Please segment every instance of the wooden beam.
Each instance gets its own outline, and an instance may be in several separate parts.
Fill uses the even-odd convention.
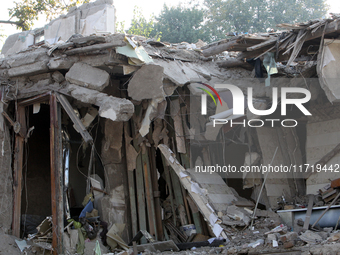
[[[89,143],[92,144],[93,142],[93,140],[91,136],[87,130],[84,126],[81,121],[75,113],[71,105],[65,96],[60,94],[56,93],[58,100],[61,104],[68,115],[74,124],[76,131],[79,132],[83,139],[84,139],[85,143]]]
[[[217,65],[221,68],[228,68],[241,67],[245,69],[250,71],[254,69],[254,66],[253,66],[247,62],[246,62],[243,60],[234,58],[230,58],[230,59],[223,61],[217,62]]]
[[[123,41],[119,42],[119,41],[117,42],[109,43],[105,43],[88,46],[79,48],[77,48],[65,51],[64,53],[67,55],[72,55],[86,53],[98,50],[104,50],[106,49],[118,47],[124,46],[127,44]]]
[[[24,143],[24,138],[17,134],[15,137],[15,143],[14,160],[13,165],[14,163],[13,189],[13,218],[12,227],[13,235],[20,238],[20,221],[21,211],[22,177],[23,159]],[[25,107],[18,105],[16,115],[16,119],[21,126],[20,132],[26,134],[25,110]]]
[[[230,41],[221,43],[221,44],[214,46],[211,47],[204,50],[203,51],[203,55],[206,57],[212,56],[213,55],[218,54],[224,51],[226,51],[239,44],[239,39],[242,37],[238,37]]]
[[[51,179],[51,193],[52,215],[52,234],[53,232],[52,240],[53,254],[55,255],[63,253],[63,234],[64,230],[63,203],[63,179],[62,156],[62,151],[61,128],[61,113],[60,106],[58,106],[56,95],[53,92],[50,97],[50,157]]]
[[[269,40],[263,42],[247,48],[247,51],[253,51],[269,45],[271,45],[277,42],[277,38]]]
[[[333,33],[338,32],[340,31],[340,20],[338,19],[333,21],[328,24],[324,24],[326,25],[326,29],[323,31],[323,29],[319,29],[314,33],[308,34],[304,41],[307,41],[312,40],[320,37],[324,34],[322,33],[324,32],[325,35]]]

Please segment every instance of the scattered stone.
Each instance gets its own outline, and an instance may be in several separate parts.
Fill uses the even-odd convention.
[[[56,71],[52,74],[52,78],[53,78],[55,82],[59,83],[63,83],[61,82],[65,81],[65,77],[58,71]]]
[[[264,244],[264,240],[263,239],[260,239],[256,240],[256,241],[249,244],[248,243],[248,247],[250,247],[254,248],[260,245]]]
[[[298,235],[296,232],[290,232],[284,235],[280,236],[280,241],[284,243],[286,242],[295,241],[297,239]]]
[[[295,246],[295,242],[293,241],[287,241],[289,242],[285,242],[283,245],[285,249],[287,249],[291,248]]]
[[[330,233],[334,230],[333,229],[332,227],[326,227],[328,228],[323,228],[323,231]]]
[[[308,230],[307,231],[303,233],[298,237],[302,240],[307,243],[311,244],[315,244],[320,242],[323,241],[323,238],[318,234],[312,231]]]
[[[340,232],[335,233],[331,234],[329,238],[327,240],[328,242],[332,242],[337,241],[340,239]]]
[[[277,238],[275,234],[268,234],[267,238],[266,239],[266,244],[271,244],[274,242],[272,241],[277,241]]]

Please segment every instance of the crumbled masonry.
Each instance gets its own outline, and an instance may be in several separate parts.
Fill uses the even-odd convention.
[[[43,28],[11,35],[5,42],[0,60],[0,254],[94,254],[192,254],[336,254],[340,247],[340,181],[339,177],[340,143],[340,93],[338,88],[340,52],[340,18],[334,14],[332,18],[295,24],[281,24],[277,32],[237,35],[209,44],[200,41],[196,44],[159,42],[139,36],[115,33],[115,10],[111,0],[99,0],[72,9]],[[241,96],[237,98],[234,92],[219,85],[233,85]],[[241,107],[242,114],[232,114]],[[254,169],[259,171],[238,171],[243,169]],[[42,34],[45,40],[37,40]]]

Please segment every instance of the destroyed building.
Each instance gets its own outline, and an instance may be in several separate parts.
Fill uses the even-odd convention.
[[[338,87],[340,53],[339,34],[339,17],[296,24],[281,24],[282,31],[262,34],[241,34],[207,45],[202,42],[169,44],[137,36],[118,34],[114,31],[114,8],[109,0],[99,1],[73,8],[68,14],[52,21],[43,28],[11,35],[4,44],[0,61],[1,100],[0,105],[1,180],[0,193],[1,206],[0,225],[5,232],[28,240],[57,254],[73,254],[79,238],[76,224],[82,224],[91,240],[102,236],[105,245],[113,250],[128,250],[133,241],[138,241],[137,250],[183,250],[198,246],[229,244],[236,254],[241,249],[250,249],[263,245],[291,248],[296,244],[297,235],[287,233],[287,229],[309,229],[309,223],[316,225],[318,216],[311,216],[312,212],[337,209],[339,168],[340,132],[340,92]],[[268,173],[264,172],[250,173],[236,172],[232,175],[196,170],[218,165],[239,168],[246,167],[279,166],[293,168],[297,171]],[[231,84],[240,89],[250,100],[241,100],[259,110],[271,112],[266,116],[257,115],[248,109],[242,114],[232,114],[235,102],[229,89],[218,88],[217,84]],[[287,88],[303,88],[310,92],[311,98],[301,107],[290,103],[282,117],[282,87]],[[303,233],[298,240],[304,244],[337,241],[340,237],[329,233],[318,241]],[[201,114],[205,92],[204,86],[217,92],[206,104],[207,115]],[[238,234],[247,229],[255,236],[243,241]],[[249,124],[214,125],[217,119]],[[301,93],[292,89],[287,99],[301,99]],[[338,216],[320,227],[337,227]],[[264,236],[266,241],[255,237],[258,233]],[[211,237],[217,237],[212,243],[207,240]],[[306,109],[311,115],[306,114],[300,109]],[[248,87],[253,88],[250,96]],[[301,211],[303,216],[294,215]],[[278,95],[272,92],[278,88]]]

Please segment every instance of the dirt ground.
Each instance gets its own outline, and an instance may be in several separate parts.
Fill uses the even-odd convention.
[[[340,242],[325,243],[316,245],[301,243],[289,249],[285,249],[281,246],[274,248],[267,244],[260,245],[254,248],[248,247],[248,242],[245,240],[244,242],[240,241],[227,243],[222,247],[210,247],[194,248],[190,250],[177,252],[151,252],[147,250],[139,254],[146,255],[155,255],[159,254],[166,255],[193,255],[232,254],[240,254],[244,255],[249,254],[255,255],[256,254],[273,254],[306,255],[340,255]],[[50,251],[33,246],[32,246],[21,253],[15,241],[17,238],[13,236],[6,234],[0,229],[0,255],[19,255],[23,254],[30,255],[35,255],[50,254]],[[115,253],[106,253],[102,252],[102,255],[109,254],[111,255]],[[88,252],[86,254],[92,254],[92,252]],[[28,244],[32,244],[29,241]],[[127,253],[123,254],[127,255]]]

